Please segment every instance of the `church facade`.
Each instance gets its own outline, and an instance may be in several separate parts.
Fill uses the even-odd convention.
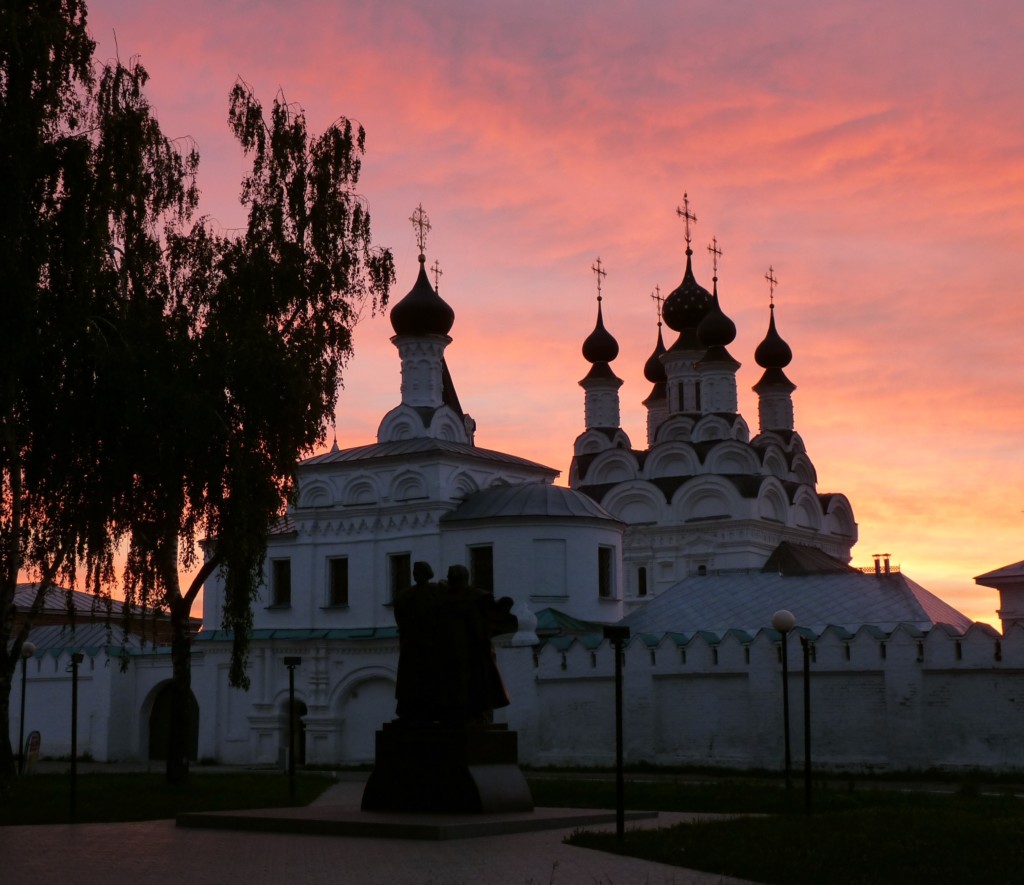
[[[631,627],[627,660],[627,758],[655,763],[778,767],[782,757],[780,635],[770,628],[772,612],[787,606],[798,612],[797,633],[814,649],[815,749],[821,765],[839,767],[1016,766],[1011,736],[1024,726],[1015,679],[1024,661],[1024,629],[1017,624],[1004,635],[968,619],[882,560],[868,574],[849,565],[858,534],[852,506],[844,494],[818,491],[815,469],[796,427],[789,364],[793,355],[777,328],[772,298],[764,339],[756,350],[759,429],[753,435],[737,405],[738,362],[727,350],[737,334],[718,293],[716,245],[712,290],[700,286],[693,272],[689,205],[683,280],[663,301],[653,350],[642,370],[648,383],[646,440],[636,447],[619,424],[618,345],[603,319],[600,263],[595,327],[582,342],[584,425],[575,441],[567,487],[555,485],[557,470],[475,445],[475,421],[464,411],[444,357],[456,316],[428,279],[422,232],[417,282],[389,313],[400,370],[400,402],[381,419],[375,443],[327,452],[299,464],[296,501],[269,541],[263,590],[254,608],[248,693],[227,686],[231,638],[216,628],[223,596],[219,575],[205,585],[204,625],[193,646],[193,689],[199,714],[196,755],[226,764],[279,764],[286,746],[289,694],[285,658],[293,659],[297,713],[302,727],[301,760],[312,765],[372,762],[374,732],[393,716],[398,644],[392,601],[410,583],[413,562],[427,561],[438,574],[454,563],[468,567],[473,586],[513,599],[520,631],[497,641],[498,660],[513,703],[495,715],[519,731],[521,760],[537,764],[607,764],[614,755],[611,690],[613,655],[600,626],[616,623]],[[147,758],[160,694],[170,675],[166,652],[132,649],[127,674],[110,682],[109,721],[96,734],[123,733],[117,742],[91,748],[95,758]]]

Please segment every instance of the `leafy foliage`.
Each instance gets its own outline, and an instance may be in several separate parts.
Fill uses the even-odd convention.
[[[10,347],[0,348],[0,571],[0,720],[6,723],[11,676],[32,617],[25,619],[8,651],[18,575],[27,572],[43,590],[61,577],[73,585],[83,565],[88,586],[100,593],[111,584],[115,544],[128,544],[122,589],[131,608],[165,608],[171,614],[176,705],[171,748],[183,746],[190,684],[188,614],[205,579],[219,567],[225,574],[224,624],[236,635],[231,680],[242,687],[252,599],[259,589],[267,534],[293,490],[295,462],[323,438],[360,310],[384,306],[394,275],[391,253],[371,246],[370,215],[356,190],[366,134],[344,118],[317,137],[309,135],[303,112],[278,96],[268,120],[249,87],[239,81],[230,92],[229,124],[253,166],[241,189],[249,223],[239,236],[217,234],[196,213],[198,153],[165,137],[144,95],[148,74],[138,60],[109,63],[94,77],[84,4],[75,0],[23,3],[0,0],[0,187],[11,208],[0,217],[0,260],[8,270]],[[0,781],[11,770],[7,728],[0,728]],[[188,774],[181,752],[171,765]],[[206,540],[206,556],[200,561],[196,545]]]

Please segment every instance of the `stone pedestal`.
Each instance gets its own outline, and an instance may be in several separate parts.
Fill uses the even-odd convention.
[[[518,765],[517,736],[503,725],[476,726],[412,725],[390,722],[376,733],[376,761],[362,797],[362,810],[373,811],[488,813],[533,811],[532,795]]]

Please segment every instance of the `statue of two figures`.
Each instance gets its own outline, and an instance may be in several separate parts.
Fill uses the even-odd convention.
[[[517,732],[492,722],[492,711],[510,704],[496,664],[491,637],[517,630],[517,618],[511,614],[512,600],[470,587],[468,570],[460,564],[449,568],[447,579],[434,583],[431,566],[418,561],[413,568],[414,584],[395,598],[394,610],[399,632],[399,659],[396,692],[398,719],[384,723],[376,735],[375,765],[363,792],[362,807],[364,811],[468,813],[524,812],[533,810],[531,793],[518,764]]]
[[[468,569],[456,564],[449,568],[446,581],[432,582],[433,570],[427,562],[415,562],[413,569],[413,584],[395,598],[394,611],[399,632],[400,650],[396,690],[398,721],[404,725],[424,725],[435,723],[446,726],[490,723],[493,710],[509,705],[509,698],[496,664],[491,637],[516,631],[517,621],[511,610],[513,601],[506,596],[496,601],[492,593],[470,587]]]

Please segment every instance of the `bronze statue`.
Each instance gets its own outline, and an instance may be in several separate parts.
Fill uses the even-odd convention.
[[[516,630],[516,618],[510,613],[512,600],[506,597],[496,601],[491,593],[470,587],[468,570],[462,565],[450,566],[446,582],[430,583],[434,573],[428,563],[418,561],[413,568],[414,585],[397,596],[394,614],[399,628],[400,650],[396,696],[399,721],[411,724],[438,723],[449,725],[490,722],[492,710],[509,705],[509,699],[496,664],[491,637]]]

